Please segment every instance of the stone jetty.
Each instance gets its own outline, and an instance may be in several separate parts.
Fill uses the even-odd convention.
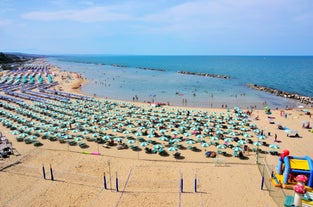
[[[260,86],[256,84],[248,84],[248,88],[249,87],[256,90],[262,91],[273,94],[277,96],[278,96],[282,97],[296,100],[304,104],[308,105],[312,105],[313,103],[313,97],[299,95],[298,93],[292,93],[283,91],[276,89],[271,88],[263,86]]]
[[[162,69],[149,68],[141,67],[137,67],[137,69],[146,70],[159,71],[163,72],[166,70]]]
[[[204,73],[193,72],[185,71],[177,71],[177,73],[191,75],[203,76],[208,77],[216,78],[229,79],[230,77],[231,76],[221,75],[212,74]]]

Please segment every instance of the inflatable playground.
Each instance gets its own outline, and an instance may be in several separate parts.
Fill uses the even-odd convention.
[[[298,175],[305,175],[308,179],[306,186],[305,186],[307,190],[311,191],[313,188],[313,161],[310,157],[306,156],[302,157],[296,156],[289,156],[289,152],[288,150],[284,150],[284,151],[281,155],[278,160],[278,164],[276,168],[276,174],[272,173],[272,182],[275,187],[281,187],[287,189],[293,189],[297,182],[295,179]]]

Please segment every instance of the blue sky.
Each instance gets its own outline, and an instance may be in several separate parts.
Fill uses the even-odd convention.
[[[20,52],[42,54],[118,54],[201,55],[313,55],[313,0],[307,0],[156,0],[58,0],[0,0],[0,51],[11,52]]]

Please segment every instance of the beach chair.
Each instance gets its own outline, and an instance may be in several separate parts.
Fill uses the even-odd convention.
[[[178,159],[176,158],[180,158],[181,154],[180,152],[176,152],[173,154],[174,158]]]
[[[39,141],[36,141],[32,144],[37,147],[42,146],[44,145]]]
[[[163,149],[159,150],[158,154],[161,156],[168,156],[169,155],[167,151]]]
[[[147,147],[145,147],[145,151],[147,154],[151,154],[152,153],[152,149]]]
[[[284,202],[284,206],[287,207],[292,207],[293,205],[294,197],[289,195],[288,194],[285,198]]]
[[[80,148],[88,148],[89,147],[86,143],[82,142],[79,142],[78,144]]]

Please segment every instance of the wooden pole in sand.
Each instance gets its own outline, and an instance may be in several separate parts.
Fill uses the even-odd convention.
[[[43,164],[42,164],[43,178],[46,179],[46,177],[45,168]]]
[[[109,173],[110,181],[110,188],[112,191],[112,180],[111,171],[110,164],[110,160],[108,160]]]
[[[180,174],[180,192],[183,193],[183,176],[181,171]]]
[[[137,158],[139,161],[139,148],[138,143],[139,141],[137,139],[136,143],[137,141],[137,149],[138,155],[137,153]]]
[[[51,165],[50,163],[50,168],[51,180],[54,181],[54,179],[53,170]]]
[[[195,174],[194,185],[194,191],[196,194],[197,190],[197,170]]]
[[[116,174],[116,192],[119,192],[118,180],[117,171]]]
[[[107,189],[107,185],[105,171],[104,173],[104,178],[103,176],[104,182],[104,189]]]

